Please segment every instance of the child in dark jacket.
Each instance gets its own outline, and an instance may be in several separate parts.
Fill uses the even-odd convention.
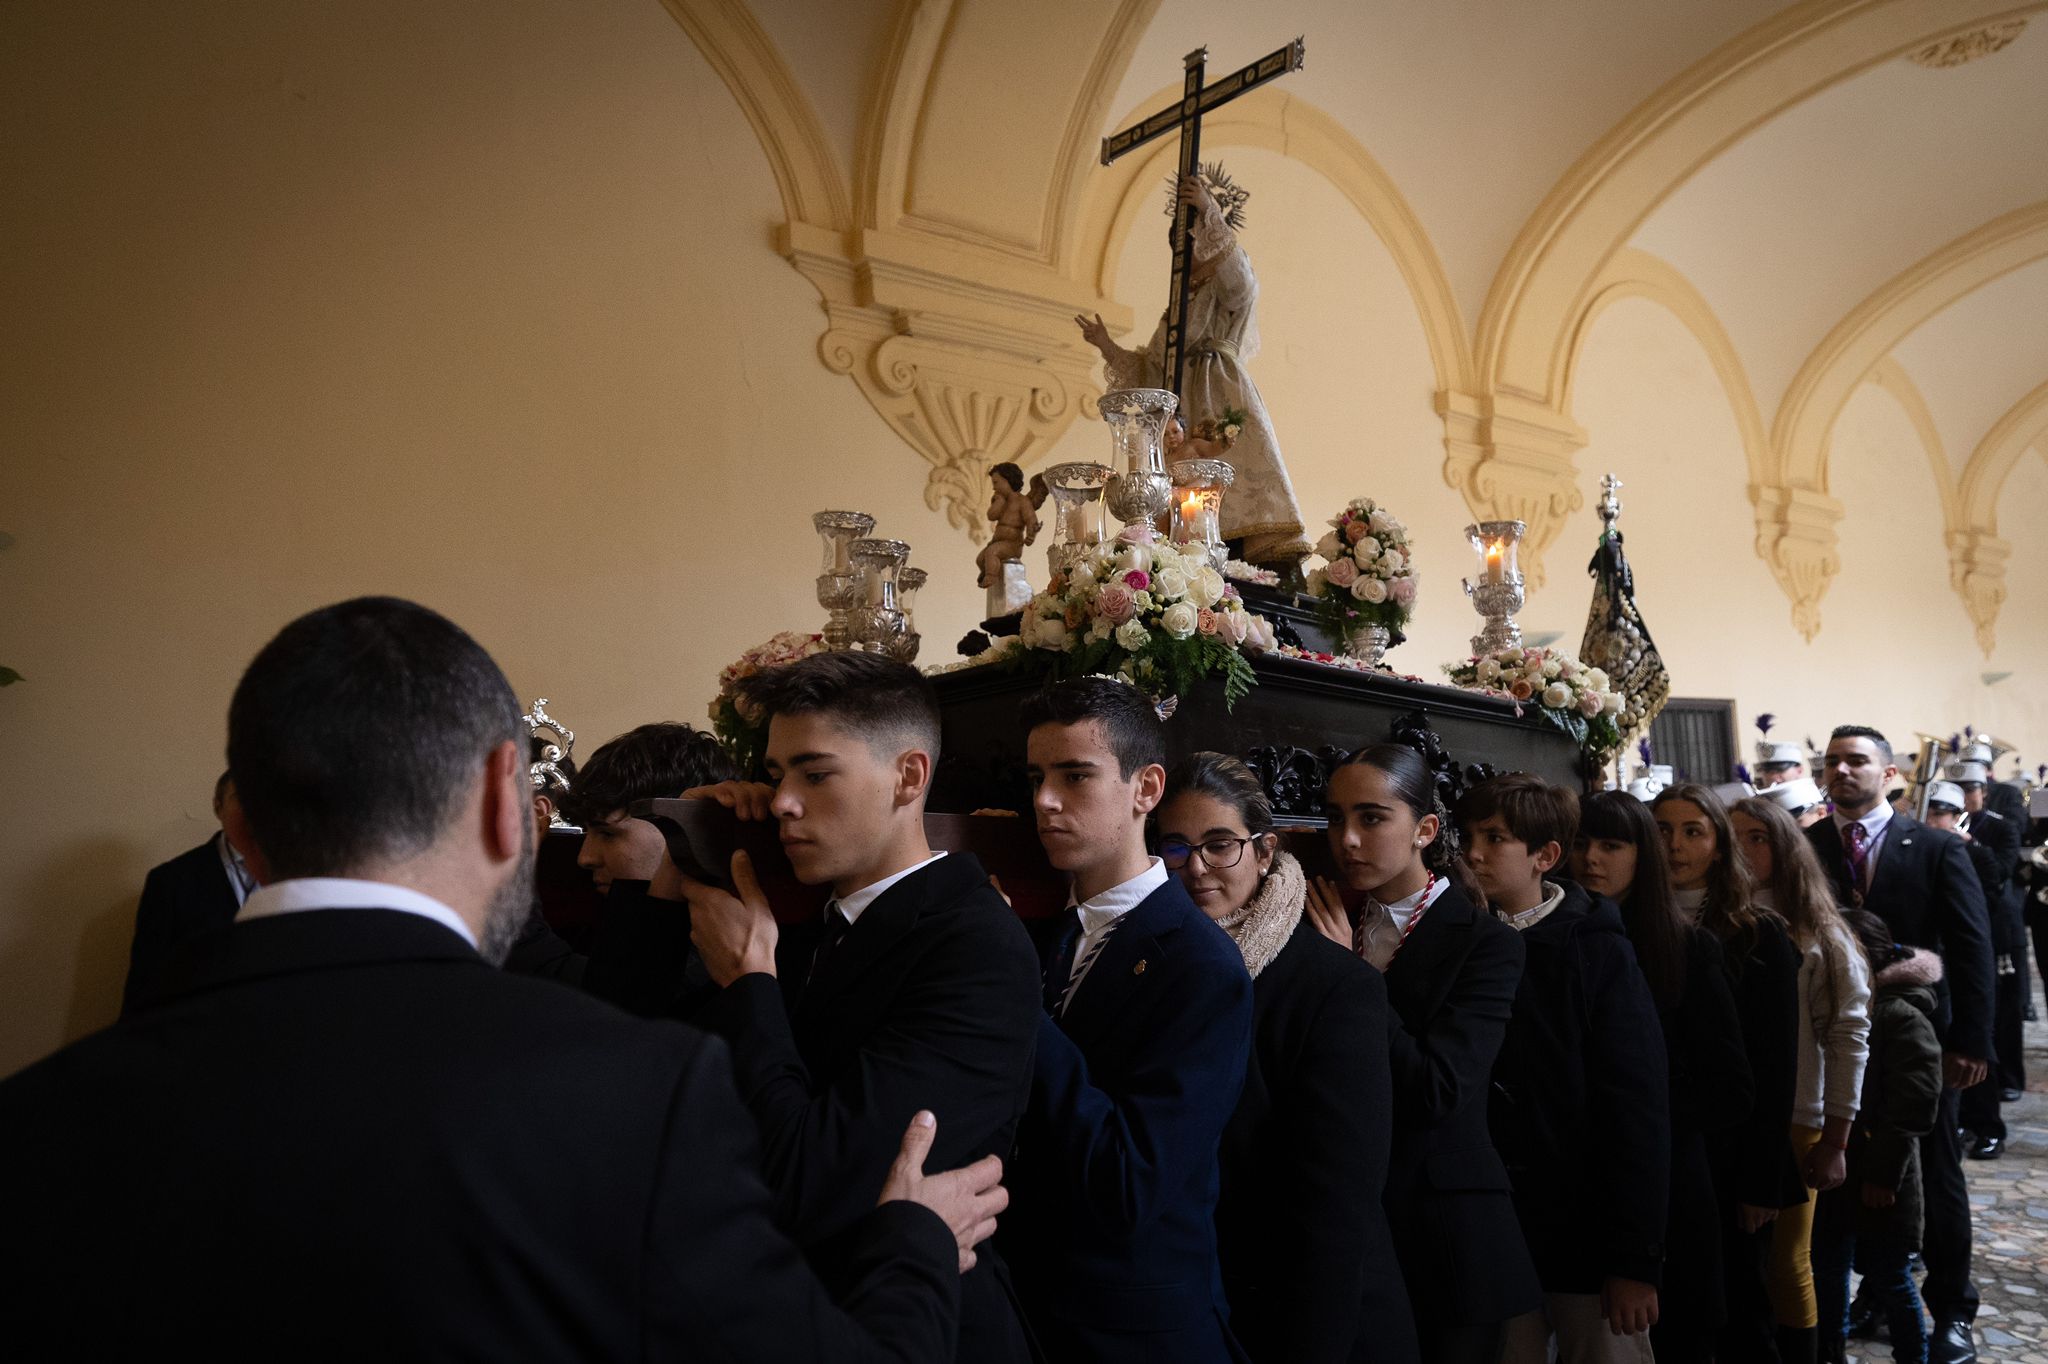
[[[1493,1078],[1489,1127],[1508,1170],[1515,1206],[1544,1292],[1544,1308],[1509,1322],[1503,1360],[1507,1364],[1544,1364],[1554,1337],[1560,1358],[1575,1361],[1639,1361],[1651,1358],[1648,1332],[1657,1319],[1665,1235],[1670,1145],[1667,1061],[1655,1003],[1614,905],[1551,873],[1574,840],[1579,807],[1573,793],[1519,772],[1491,778],[1470,790],[1456,809],[1470,864],[1494,914],[1516,930],[1526,947],[1526,962]]]
[[[1841,1186],[1820,1195],[1813,1229],[1812,1256],[1820,1314],[1822,1360],[1844,1359],[1850,1263],[1862,1266],[1866,1290],[1888,1318],[1894,1359],[1923,1364],[1928,1345],[1919,1295],[1908,1266],[1909,1255],[1920,1247],[1923,1217],[1918,1142],[1935,1124],[1942,1085],[1942,1056],[1933,1021],[1942,966],[1935,953],[1894,943],[1885,923],[1869,911],[1851,909],[1843,915],[1871,963],[1873,975],[1870,1050],[1857,1117],[1847,1153],[1847,1178]]]

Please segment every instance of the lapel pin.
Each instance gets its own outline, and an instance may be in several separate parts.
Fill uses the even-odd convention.
[[[1134,965],[1133,972],[1134,975],[1143,975],[1147,968],[1147,960],[1141,959]]]

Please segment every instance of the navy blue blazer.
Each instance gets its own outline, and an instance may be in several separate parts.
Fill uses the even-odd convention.
[[[1061,1020],[1041,1020],[1029,1105],[1019,1132],[1010,1206],[998,1235],[1046,1357],[1066,1363],[1157,1358],[1188,1364],[1224,1364],[1244,1358],[1228,1329],[1214,1227],[1220,1141],[1243,1085],[1252,1032],[1253,987],[1239,950],[1170,877],[1117,925]],[[1048,961],[1061,949],[1057,940],[1045,944]]]

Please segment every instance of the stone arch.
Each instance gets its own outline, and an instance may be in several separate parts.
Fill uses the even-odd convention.
[[[1998,530],[1996,500],[2013,468],[2028,448],[2048,437],[2048,381],[2044,381],[2019,401],[1998,420],[1973,451],[1961,481],[1960,503],[1965,524],[1995,536]]]

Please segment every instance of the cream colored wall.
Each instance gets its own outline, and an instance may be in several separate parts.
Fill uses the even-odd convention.
[[[0,341],[0,527],[17,538],[0,556],[0,657],[30,679],[0,694],[18,765],[0,853],[0,1074],[113,1016],[137,888],[147,867],[205,837],[228,692],[251,652],[294,613],[358,592],[399,592],[441,608],[479,635],[527,698],[543,691],[589,745],[639,720],[701,717],[718,666],[777,628],[813,625],[811,510],[848,504],[876,512],[934,574],[920,611],[931,662],[979,615],[968,540],[923,505],[926,465],[815,352],[823,320],[816,290],[772,250],[784,210],[756,139],[727,90],[660,5],[359,4],[94,10],[44,0],[0,10],[9,325]],[[1977,722],[2048,753],[2048,716],[2028,692],[2039,667],[2048,552],[2022,534],[2048,505],[2048,469],[2030,456],[2007,488],[2011,592],[1995,660],[1980,659],[1947,580],[1924,458],[1888,399],[1859,395],[1836,438],[1845,564],[1810,648],[1787,622],[1784,596],[1754,552],[1738,436],[1711,369],[1686,331],[1653,304],[1624,301],[1595,324],[1574,398],[1594,442],[1578,459],[1587,494],[1608,467],[1630,480],[1628,526],[1647,613],[1684,694],[1736,696],[1745,715],[1773,707],[1797,735],[1848,711],[1900,730]],[[1255,363],[1311,523],[1361,492],[1394,505],[1419,536],[1423,613],[1393,663],[1426,676],[1464,647],[1475,621],[1459,593],[1466,506],[1444,483],[1430,350],[1395,262],[1333,187],[1274,151],[1238,150],[1229,160],[1257,193],[1248,240],[1263,282],[1264,351]],[[1525,625],[1579,636],[1591,511],[1572,519]],[[1147,334],[1164,285],[1163,235],[1149,216],[1126,242],[1118,286]],[[1101,425],[1069,430],[1057,457],[1099,457]],[[1974,680],[1988,666],[2023,674],[1991,690]]]

